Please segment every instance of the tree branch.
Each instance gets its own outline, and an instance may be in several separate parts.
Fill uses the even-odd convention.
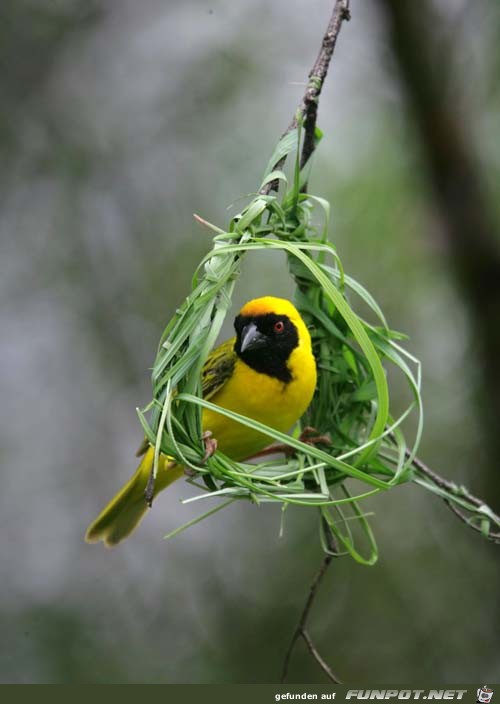
[[[282,136],[283,137],[297,127],[299,117],[303,122],[305,131],[301,159],[301,169],[305,165],[314,151],[316,145],[315,137],[318,103],[319,98],[335,47],[337,38],[343,21],[349,21],[350,17],[349,0],[336,0],[317,58],[309,74],[309,81],[304,95],[294,116]],[[278,189],[278,181],[272,181],[265,184],[259,193],[266,195],[272,191]],[[281,168],[286,160],[285,156],[274,165],[273,170]]]
[[[444,502],[457,517],[469,527],[482,534],[494,543],[500,543],[500,532],[493,530],[491,522],[500,527],[500,517],[483,501],[469,492],[467,488],[445,479],[429,468],[423,461],[416,457],[413,459],[412,463],[419,473],[431,480],[433,484],[442,489],[455,496],[463,499],[470,504],[472,508],[465,507],[465,512],[460,509],[450,498],[443,497]],[[478,525],[471,520],[477,516],[483,514],[485,520],[489,520],[490,524],[486,531],[482,525]],[[473,515],[467,515],[466,511],[467,511]]]
[[[306,643],[310,653],[319,665],[328,678],[333,682],[337,684],[341,684],[341,681],[338,679],[329,666],[323,659],[319,653],[316,649],[307,631],[304,628],[301,633],[301,634]]]
[[[323,659],[317,650],[309,634],[306,630],[307,622],[319,587],[333,559],[338,552],[334,537],[330,528],[327,523],[323,519],[323,524],[329,552],[324,558],[320,568],[312,581],[307,598],[296,628],[293,634],[283,662],[281,681],[283,683],[286,679],[292,654],[299,637],[303,638],[311,654],[328,678],[333,682],[339,684],[341,683],[328,665]]]

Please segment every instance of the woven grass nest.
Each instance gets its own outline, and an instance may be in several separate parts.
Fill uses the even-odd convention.
[[[156,447],[156,466],[161,451],[189,468],[189,482],[203,490],[186,502],[221,498],[212,509],[172,532],[170,536],[237,500],[278,503],[284,509],[293,504],[312,508],[320,514],[320,540],[325,551],[329,550],[324,528],[329,526],[342,552],[367,565],[377,560],[377,546],[363,506],[365,499],[414,478],[413,462],[422,431],[421,373],[419,361],[400,345],[404,336],[390,329],[382,311],[370,293],[344,271],[340,257],[328,237],[330,206],[326,200],[303,191],[309,174],[299,168],[301,125],[281,139],[271,159],[259,191],[242,211],[231,220],[227,231],[205,222],[214,232],[212,250],[204,257],[193,276],[191,293],[178,309],[162,335],[152,373],[153,399],[147,407],[137,411],[148,440]],[[201,369],[217,338],[228,310],[244,257],[265,249],[281,250],[286,255],[289,272],[296,284],[294,302],[310,329],[318,371],[318,387],[308,410],[290,436],[245,417],[218,407],[201,397]],[[227,416],[266,433],[278,443],[290,447],[290,452],[256,463],[236,462],[218,451],[203,462],[205,451],[202,441],[201,408],[216,408]],[[393,411],[387,374],[389,366],[401,375],[409,390],[407,407]],[[300,440],[301,432],[307,425],[328,436],[332,441],[311,445]],[[281,170],[273,170],[274,163],[295,152],[295,166],[290,178]],[[263,195],[264,185],[280,183],[279,192]],[[355,310],[361,308],[365,311],[368,321]]]

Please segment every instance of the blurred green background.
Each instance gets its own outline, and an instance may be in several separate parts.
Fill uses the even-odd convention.
[[[329,0],[162,1],[2,0],[0,7],[0,306],[1,324],[0,431],[2,471],[1,512],[0,681],[24,683],[277,683],[283,655],[321,555],[314,511],[289,510],[286,535],[279,539],[280,509],[236,504],[166,543],[161,536],[198,513],[199,507],[179,503],[194,490],[181,481],[159,499],[138,533],[114,551],[83,543],[85,527],[132,471],[141,434],[134,408],[150,401],[149,371],[163,327],[189,289],[191,273],[210,245],[209,235],[192,221],[193,211],[224,228],[230,216],[226,207],[256,187],[273,148],[298,103],[331,9]],[[372,290],[393,327],[411,335],[410,350],[422,360],[426,426],[420,456],[440,473],[464,483],[499,510],[499,467],[491,430],[499,420],[485,398],[500,396],[500,388],[488,384],[476,326],[498,327],[499,319],[479,320],[456,276],[445,219],[428,176],[421,137],[402,83],[382,1],[352,4],[353,20],[343,27],[321,103],[319,124],[326,134],[316,158],[310,190],[333,203],[332,237],[348,272]],[[500,682],[499,549],[465,528],[437,499],[412,485],[378,496],[370,505],[381,557],[375,568],[362,567],[345,558],[335,562],[323,585],[310,625],[318,647],[342,680],[353,683]],[[493,219],[498,227],[500,155],[500,6],[493,0],[473,6],[464,0],[434,1],[432,17],[421,36],[422,53],[432,40],[445,47],[451,74],[442,90],[455,120],[464,127]],[[284,258],[268,254],[246,258],[233,306],[260,294],[292,295]],[[300,643],[291,665],[290,682],[325,682]]]

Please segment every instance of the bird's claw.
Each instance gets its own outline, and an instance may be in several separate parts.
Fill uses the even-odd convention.
[[[205,450],[204,455],[202,459],[202,465],[214,454],[217,449],[218,444],[216,438],[212,438],[212,433],[209,429],[203,433],[202,438],[201,438],[204,444]]]
[[[318,430],[310,426],[308,426],[303,429],[299,439],[300,441],[312,446],[319,444],[331,445],[331,437],[327,434],[320,434]],[[265,448],[251,457],[250,459],[254,459],[278,453],[284,454],[288,458],[294,455],[296,451],[294,448],[286,444],[275,444]]]
[[[313,446],[319,444],[331,445],[331,437],[327,434],[321,434],[318,430],[311,426],[306,426],[302,431],[299,439],[306,444],[308,444]]]

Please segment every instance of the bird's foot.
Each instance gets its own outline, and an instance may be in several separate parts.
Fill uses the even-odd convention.
[[[277,454],[284,454],[289,457],[293,452],[293,448],[292,448],[285,444],[274,444],[265,448],[248,458],[249,460],[256,459],[267,456]]]
[[[299,440],[309,445],[313,446],[320,444],[331,445],[331,439],[329,435],[319,433],[319,431],[309,425],[302,430]],[[288,458],[292,456],[296,451],[294,448],[284,443],[271,445],[257,453],[248,459],[253,459],[275,454],[283,454]]]
[[[212,433],[209,429],[203,433],[202,438],[201,438],[204,444],[205,450],[204,455],[202,459],[202,465],[214,454],[217,449],[218,444],[216,438],[213,438]]]
[[[311,426],[306,426],[302,431],[299,439],[306,444],[312,445],[313,446],[319,444],[331,445],[331,437],[327,434],[321,434],[318,430]]]

